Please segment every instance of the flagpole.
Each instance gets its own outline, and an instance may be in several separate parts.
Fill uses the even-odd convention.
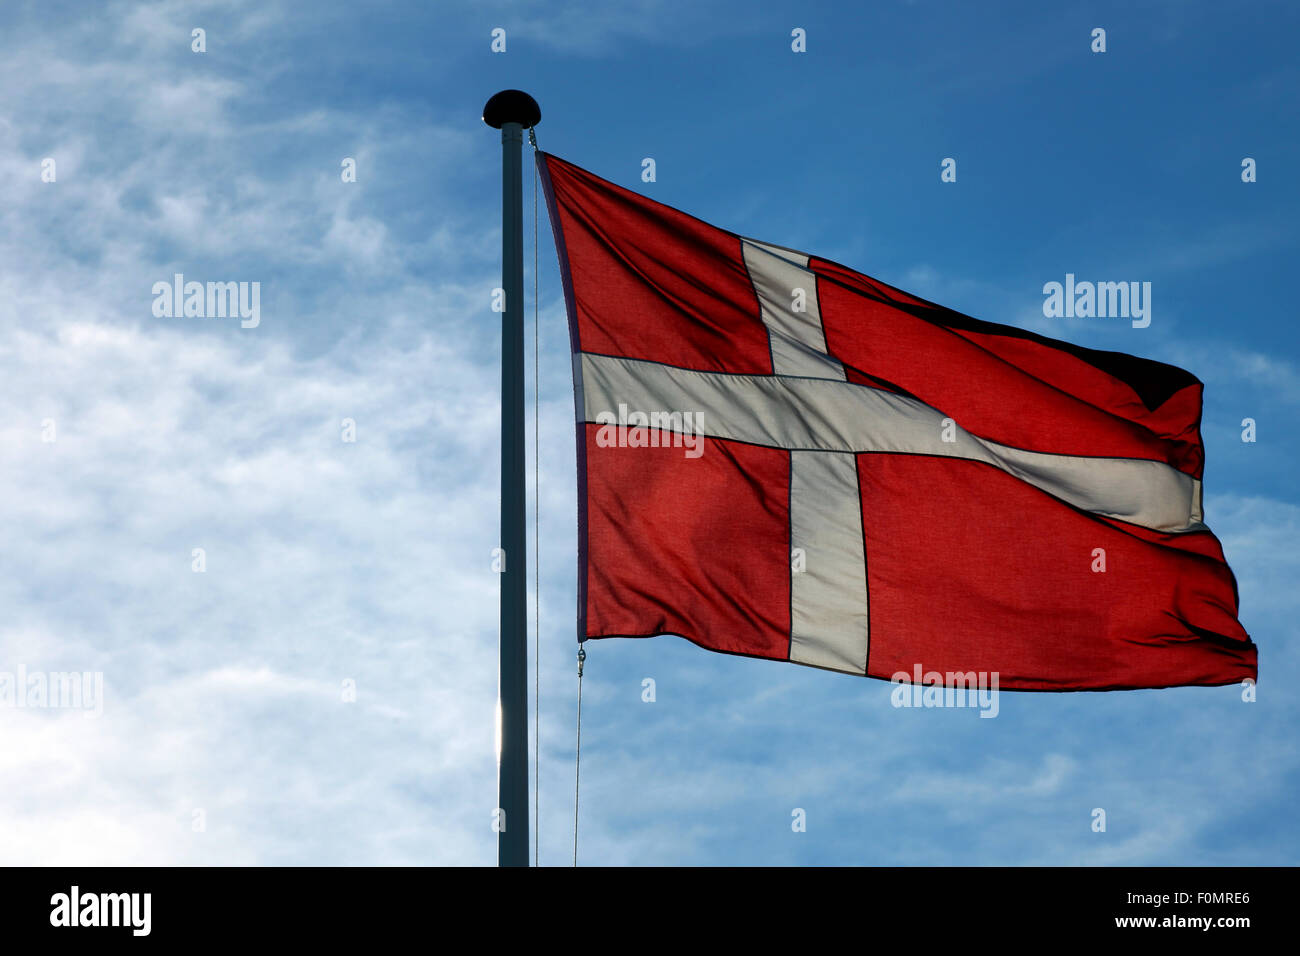
[[[502,223],[502,286],[505,306],[502,315],[502,393],[500,546],[505,555],[500,577],[500,619],[498,799],[498,866],[528,866],[528,826],[526,590],[526,550],[523,297],[522,153],[523,130],[537,125],[541,111],[533,98],[520,90],[504,90],[492,96],[483,108],[482,121],[502,132],[503,184]]]

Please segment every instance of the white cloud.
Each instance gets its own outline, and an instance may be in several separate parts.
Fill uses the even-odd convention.
[[[6,622],[0,629],[0,660],[32,669],[104,671],[107,686],[104,718],[84,721],[79,715],[3,711],[9,778],[25,782],[0,797],[0,825],[27,838],[7,853],[9,861],[50,862],[49,850],[83,862],[250,861],[302,859],[484,862],[492,840],[469,840],[476,806],[484,822],[495,797],[491,750],[495,584],[480,516],[494,510],[491,372],[426,336],[374,338],[359,354],[304,360],[233,328],[224,338],[182,325],[148,328],[52,320],[52,335],[0,330],[7,378],[0,419],[9,423],[0,455]],[[375,821],[340,846],[324,838],[263,842],[275,825],[324,815]],[[390,831],[417,815],[428,817],[421,842],[396,850]],[[215,822],[208,834],[191,834],[182,792]],[[345,677],[359,684],[358,704],[339,702]],[[191,548],[207,549],[207,573],[191,572]],[[357,420],[357,443],[339,440],[344,416]],[[42,418],[57,422],[56,442],[40,441]],[[93,839],[106,815],[114,818],[109,841]]]

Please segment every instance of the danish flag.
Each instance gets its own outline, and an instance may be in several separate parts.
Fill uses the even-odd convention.
[[[1226,684],[1256,678],[1256,647],[1238,621],[1237,585],[1217,539],[1202,521],[1201,382],[1179,367],[1118,353],[1093,350],[962,315],[832,262],[720,229],[539,151],[537,157],[561,266],[573,354],[579,490],[578,639],[678,635],[713,651],[780,660],[888,680],[918,672],[997,672],[1002,689],[1095,690]]]

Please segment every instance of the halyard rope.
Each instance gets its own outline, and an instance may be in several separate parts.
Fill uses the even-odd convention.
[[[573,867],[578,866],[578,822],[581,743],[582,687],[584,665],[586,657],[585,648],[580,644],[578,654],[577,728],[576,733],[575,760],[575,789],[574,812],[574,844]]]
[[[533,233],[534,257],[533,271],[534,281],[534,345],[533,366],[534,388],[534,624],[534,674],[535,678],[534,703],[534,867],[539,866],[540,764],[540,600],[539,529],[540,503],[539,463],[540,453],[539,430],[539,366],[538,189],[539,174],[534,160]],[[529,128],[529,140],[536,161],[537,142],[534,128]]]

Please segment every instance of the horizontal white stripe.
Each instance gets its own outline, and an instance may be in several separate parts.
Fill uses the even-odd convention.
[[[991,464],[1081,509],[1162,531],[1177,532],[1200,528],[1199,481],[1164,463],[1147,460],[1056,455],[1015,449],[976,437],[958,427],[951,427],[953,442],[943,441],[944,414],[912,398],[856,384],[825,379],[784,376],[733,375],[687,370],[648,362],[582,353],[581,362],[585,421],[594,421],[599,412],[614,412],[622,402],[634,410],[691,412],[703,435],[784,449],[847,452],[896,452],[961,458]]]

